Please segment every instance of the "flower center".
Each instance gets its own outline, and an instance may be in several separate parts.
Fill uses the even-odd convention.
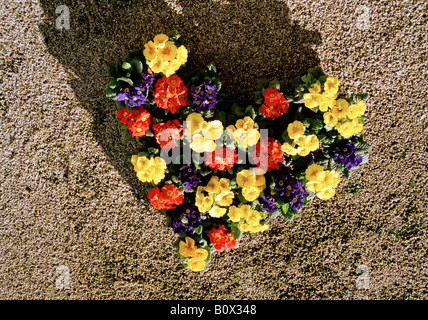
[[[186,213],[190,213],[190,209],[186,209]]]
[[[284,184],[284,182],[285,181],[281,180],[277,183],[281,186],[285,185]]]
[[[349,150],[347,148],[343,148],[343,152],[347,152]]]

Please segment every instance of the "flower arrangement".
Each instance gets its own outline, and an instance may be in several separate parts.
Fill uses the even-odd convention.
[[[148,195],[151,205],[165,214],[167,224],[178,236],[175,245],[183,265],[193,271],[206,271],[213,252],[227,251],[238,246],[243,234],[262,232],[269,228],[269,220],[282,216],[289,221],[296,218],[300,209],[315,197],[324,200],[332,198],[342,176],[349,178],[351,172],[366,161],[369,147],[361,135],[365,118],[367,93],[343,97],[339,92],[339,79],[325,74],[320,68],[311,68],[303,75],[285,82],[262,78],[258,79],[254,103],[247,106],[229,105],[213,64],[202,69],[179,73],[188,58],[188,52],[177,32],[167,34],[159,34],[146,44],[143,51],[134,50],[113,65],[105,64],[111,79],[106,88],[107,96],[115,101],[124,143],[135,141],[137,148],[131,158],[138,179],[149,184],[151,189]]]

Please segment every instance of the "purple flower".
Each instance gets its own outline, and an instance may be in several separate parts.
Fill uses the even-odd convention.
[[[203,111],[213,109],[217,103],[217,98],[218,92],[216,86],[212,80],[207,80],[204,84],[200,86],[196,86],[192,85],[189,91],[189,99],[192,107],[199,111]]]
[[[270,213],[272,213],[276,211],[278,209],[276,205],[276,200],[277,196],[274,192],[273,194],[269,188],[266,188],[264,191],[264,196],[261,198],[262,208],[266,211]]]
[[[118,94],[118,96],[117,100],[120,101],[124,101],[125,104],[129,106],[139,106],[144,105],[148,103],[147,95],[147,91],[146,87],[141,88],[139,87],[128,87],[130,88],[125,88],[121,90]]]
[[[356,157],[355,154],[356,149],[355,145],[350,142],[344,142],[339,146],[338,150],[334,155],[334,161],[338,164],[345,165],[346,169],[350,169],[359,165],[362,161],[362,157]]]
[[[179,215],[177,215],[171,223],[171,227],[173,228],[175,233],[193,232],[195,228],[196,228],[201,224],[202,220],[199,212],[195,206],[191,205],[183,205],[179,210]]]
[[[290,204],[290,208],[295,209],[300,209],[304,204],[302,201],[308,196],[308,192],[306,190],[302,181],[292,178],[286,176],[281,174],[276,177],[275,182],[275,189],[278,193],[278,197],[282,202]]]
[[[275,181],[275,190],[281,193],[282,192],[284,192],[287,185],[288,179],[284,174],[280,174],[275,178],[274,183]]]
[[[201,182],[202,177],[198,169],[192,164],[187,164],[186,167],[181,170],[178,175],[178,179],[182,182],[186,190],[192,189],[195,189]]]
[[[156,75],[147,65],[144,68],[142,73],[141,74],[141,82],[140,87],[144,87],[148,90],[149,90],[153,88],[153,85]]]
[[[359,166],[359,163],[360,165],[362,161],[362,157],[360,156],[356,157],[355,155],[352,155],[349,160],[347,164],[346,162],[346,167],[347,169],[351,169],[351,168]]]

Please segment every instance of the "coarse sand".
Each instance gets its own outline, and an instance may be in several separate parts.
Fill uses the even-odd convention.
[[[428,299],[427,173],[428,138],[427,82],[427,1],[363,1],[259,0],[223,1],[16,0],[0,2],[0,120],[0,299]],[[130,49],[141,48],[155,34],[178,29],[189,51],[188,69],[214,63],[231,99],[243,105],[251,103],[256,78],[262,75],[286,80],[318,65],[341,80],[341,92],[347,94],[368,92],[369,96],[364,136],[372,147],[369,161],[354,172],[349,181],[343,179],[334,198],[328,201],[314,200],[301,210],[299,219],[289,222],[281,218],[271,221],[270,231],[245,236],[236,250],[214,254],[209,271],[202,274],[183,269],[173,245],[176,237],[165,225],[165,217],[147,202],[145,186],[138,180],[126,155],[131,147],[122,145],[113,102],[105,97],[105,84],[108,80],[103,64],[124,56]],[[57,28],[58,5],[68,5],[70,12],[70,29]]]

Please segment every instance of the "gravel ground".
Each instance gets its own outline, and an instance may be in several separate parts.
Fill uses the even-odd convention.
[[[297,1],[258,0],[224,1],[13,0],[0,2],[0,120],[0,299],[428,299],[427,169],[428,139],[427,80],[427,1]],[[165,218],[147,204],[145,187],[136,179],[131,163],[124,156],[129,150],[121,144],[114,104],[105,97],[104,86],[108,79],[102,63],[122,56],[130,49],[139,48],[156,34],[177,28],[190,50],[190,68],[214,62],[230,96],[242,103],[250,100],[257,76],[264,75],[287,79],[317,65],[340,79],[343,93],[369,92],[367,120],[364,133],[372,148],[370,160],[355,172],[349,181],[342,181],[333,200],[325,201],[315,200],[303,209],[298,220],[290,222],[277,218],[268,232],[244,237],[239,248],[227,253],[215,254],[208,272],[199,275],[183,269],[172,246],[176,236],[165,225]],[[62,4],[70,7],[70,30],[57,30],[55,9]]]

